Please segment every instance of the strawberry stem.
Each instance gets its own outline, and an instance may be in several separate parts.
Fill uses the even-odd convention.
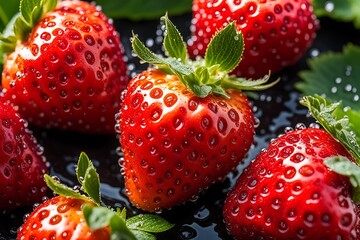
[[[225,97],[229,97],[225,89],[248,90],[263,90],[273,86],[279,81],[279,79],[269,84],[264,84],[269,80],[269,76],[265,76],[264,78],[250,81],[246,79],[228,75],[239,64],[244,48],[243,35],[237,31],[234,23],[230,23],[213,37],[208,46],[204,59],[198,59],[194,61],[189,60],[185,44],[181,35],[173,23],[169,20],[166,14],[162,19],[165,23],[166,27],[163,44],[167,58],[152,53],[138,38],[135,34],[133,34],[132,45],[134,51],[142,61],[153,65],[166,73],[178,76],[179,80],[190,90],[196,95],[203,98],[211,94],[217,94]]]

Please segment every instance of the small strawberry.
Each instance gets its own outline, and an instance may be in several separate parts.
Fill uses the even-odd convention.
[[[11,106],[0,102],[0,144],[1,148],[0,153],[0,209],[12,209],[23,206],[30,206],[41,199],[45,194],[47,189],[42,175],[48,171],[46,166],[45,159],[42,154],[42,148],[37,143],[35,138],[29,130],[26,123]]]
[[[101,205],[99,177],[93,165],[86,154],[82,153],[79,158],[76,173],[83,193],[78,192],[58,182],[49,176],[45,174],[45,180],[50,188],[60,195],[47,200],[36,208],[27,218],[24,224],[20,228],[17,236],[17,240],[49,239],[94,240],[127,239],[131,240],[142,239],[157,239],[151,233],[161,232],[169,229],[173,226],[160,217],[148,214],[135,216],[126,220],[126,210],[115,212]]]
[[[3,68],[2,79],[3,95],[7,101],[18,107],[19,112],[29,123],[48,128],[57,128],[90,133],[114,133],[114,116],[120,107],[120,94],[127,84],[126,66],[123,60],[123,51],[119,36],[114,27],[104,14],[93,5],[83,1],[22,0],[20,4],[21,15],[17,18],[13,27],[14,33],[1,37],[3,49],[8,48]],[[11,26],[7,27],[11,30]]]
[[[235,186],[226,199],[223,213],[227,228],[232,235],[237,239],[359,239],[360,220],[359,215],[359,191],[352,189],[352,184],[355,178],[358,189],[360,178],[360,168],[353,162],[359,159],[359,146],[357,146],[357,156],[352,156],[349,152],[353,152],[350,148],[346,148],[325,130],[314,128],[306,128],[288,132],[272,141],[267,149],[261,152],[256,158],[240,176]],[[328,120],[335,108],[322,101],[315,100],[311,104],[312,98],[308,98],[303,101],[315,112],[314,116],[330,132],[335,136],[339,136],[341,140],[347,139],[355,147],[351,132],[346,132],[346,124],[344,120],[338,121]],[[356,169],[358,178],[353,175]]]
[[[236,21],[236,26],[237,30],[242,32],[246,48],[241,63],[232,71],[238,76],[257,78],[262,76],[270,70],[273,73],[277,72],[284,68],[293,64],[302,56],[309,47],[315,37],[315,33],[317,28],[317,21],[313,12],[313,9],[309,0],[236,0],[232,1],[224,0],[194,0],[193,5],[193,17],[191,29],[192,33],[192,38],[188,41],[190,55],[194,57],[198,55],[204,56],[206,47],[215,33],[232,21]]]
[[[214,38],[208,49],[205,59],[193,62],[188,59],[185,45],[178,31],[165,15],[166,32],[164,40],[164,47],[170,58],[164,58],[154,54],[135,36],[132,43],[134,50],[142,60],[157,66],[134,77],[130,82],[127,89],[119,119],[120,143],[124,151],[123,168],[127,193],[132,203],[139,208],[149,211],[158,211],[184,202],[195,196],[202,190],[210,186],[214,182],[220,180],[242,160],[252,144],[254,132],[254,118],[251,107],[246,96],[239,89],[263,89],[272,85],[262,85],[267,79],[248,81],[227,75],[240,61],[243,45],[241,33],[236,32],[234,24],[230,24]]]

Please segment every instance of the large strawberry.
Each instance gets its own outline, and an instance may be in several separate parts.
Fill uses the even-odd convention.
[[[41,199],[45,195],[47,188],[43,179],[43,175],[48,171],[46,165],[45,159],[42,153],[42,147],[38,145],[36,139],[27,127],[27,124],[11,106],[0,102],[0,189],[0,209],[12,209],[23,206],[30,206]]]
[[[204,56],[206,48],[214,33],[232,21],[236,21],[236,28],[243,33],[246,48],[244,52],[243,59],[239,65],[233,72],[238,76],[250,77],[255,78],[262,76],[270,70],[274,73],[282,69],[295,63],[305,52],[309,47],[315,37],[315,32],[317,28],[317,23],[310,0],[237,0],[233,1],[227,0],[194,0],[193,4],[192,37],[188,43],[191,57],[199,55]]]
[[[237,239],[360,239],[359,231],[360,223],[358,202],[359,198],[359,191],[353,191],[351,182],[355,179],[353,169],[360,169],[353,161],[359,160],[360,149],[357,145],[357,155],[353,156],[348,152],[344,146],[326,131],[318,128],[306,128],[288,132],[272,141],[267,149],[259,154],[256,158],[240,176],[234,188],[227,197],[224,208],[224,218],[229,232]],[[312,109],[320,123],[327,125],[327,130],[342,140],[347,139],[349,144],[355,146],[351,133],[347,132],[343,120],[324,122],[328,120],[335,108],[324,101],[313,98],[309,98],[304,101]],[[359,171],[357,170],[357,184],[360,178]],[[349,182],[349,176],[354,179]]]
[[[115,123],[114,116],[120,107],[120,94],[125,87],[128,81],[125,64],[123,60],[123,51],[119,36],[114,27],[103,13],[95,6],[83,1],[73,1],[39,0],[33,1],[21,0],[21,15],[15,20],[14,33],[7,33],[8,37],[2,36],[2,48],[8,50],[3,68],[2,79],[3,95],[7,101],[18,107],[20,114],[32,124],[48,128],[58,128],[90,133],[113,133]],[[11,25],[7,28],[11,31]]]
[[[101,206],[99,177],[93,165],[85,153],[80,155],[76,171],[77,177],[81,186],[82,193],[76,191],[58,182],[46,174],[45,179],[50,188],[59,195],[48,200],[39,205],[27,218],[24,224],[20,227],[17,237],[18,240],[50,239],[55,240],[61,239],[78,240],[99,240],[122,239],[134,240],[139,239],[157,239],[151,233],[161,232],[170,229],[173,225],[158,216],[145,214],[126,219],[126,209],[116,212],[106,207]]]
[[[164,58],[151,53],[135,35],[132,43],[134,50],[141,59],[157,66],[136,76],[130,81],[124,99],[119,121],[120,142],[124,152],[123,169],[127,194],[134,205],[148,211],[158,211],[184,202],[194,197],[202,190],[207,188],[214,182],[220,180],[242,160],[252,144],[254,131],[254,118],[251,107],[246,97],[239,89],[263,89],[271,85],[261,85],[268,79],[263,79],[252,82],[226,75],[240,62],[243,44],[241,33],[236,32],[234,24],[230,25],[217,35],[209,46],[205,59],[193,63],[188,59],[185,44],[175,26],[165,16],[166,32],[163,45],[170,58]],[[232,88],[238,90],[228,90]]]

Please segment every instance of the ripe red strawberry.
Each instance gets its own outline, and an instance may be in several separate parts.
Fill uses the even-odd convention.
[[[150,70],[137,76],[131,81],[125,98],[120,120],[121,144],[124,149],[126,187],[129,198],[137,207],[151,211],[160,208],[168,208],[188,200],[213,182],[221,179],[239,163],[247,152],[252,143],[254,131],[254,119],[250,104],[244,94],[236,91],[229,93],[231,100],[226,100],[222,97],[213,95],[203,98],[198,97],[184,86],[175,75],[170,75],[158,70]]]
[[[3,94],[5,99],[18,107],[20,114],[32,124],[48,128],[57,128],[90,133],[114,133],[114,116],[120,107],[120,94],[127,84],[126,66],[123,60],[123,49],[117,32],[106,16],[93,5],[83,1],[58,1],[54,0],[46,1],[32,1],[22,0],[22,15],[15,24],[15,35],[22,40],[10,50],[6,57],[2,75]],[[32,29],[26,29],[22,32],[16,31],[27,22],[31,23],[33,19],[28,11],[32,10],[31,4],[44,11],[49,11],[36,21]],[[2,46],[11,45],[5,38]],[[18,39],[11,35],[8,39],[15,41]]]
[[[67,239],[75,240],[79,239],[84,240],[94,240],[127,239],[131,240],[142,239],[156,239],[151,233],[161,232],[169,229],[173,226],[160,217],[147,214],[126,219],[126,209],[117,212],[101,206],[99,177],[93,165],[86,154],[82,153],[79,158],[76,174],[82,189],[83,193],[79,193],[58,182],[49,176],[45,175],[46,184],[56,193],[61,195],[47,200],[38,206],[26,219],[24,224],[20,227],[17,237],[18,240],[50,239],[54,240]]]
[[[359,167],[353,163],[355,160],[340,142],[336,140],[327,132],[321,129],[313,128],[307,128],[289,132],[272,141],[267,149],[259,154],[256,158],[240,176],[235,186],[226,199],[223,213],[227,228],[236,239],[359,239],[360,220],[359,215],[358,195],[359,191],[354,191],[351,184],[355,178],[359,179]],[[331,120],[327,123],[331,133],[338,132],[341,139],[351,139],[351,134],[344,131],[340,133],[339,129],[346,125]],[[331,112],[327,112],[319,118],[320,122],[328,121]],[[327,110],[333,107],[326,106],[324,101],[316,106]],[[358,169],[355,173],[354,169]]]
[[[83,199],[79,199],[61,196],[57,196],[46,201],[34,210],[19,230],[17,238],[19,240],[42,239],[80,239],[87,240],[110,239],[110,232],[108,228],[103,228],[92,232],[85,221],[82,211],[82,207],[86,204],[94,205],[91,201],[87,201]]]
[[[159,69],[148,70],[138,75],[130,81],[124,99],[119,121],[120,142],[124,152],[124,166],[125,184],[129,198],[135,206],[148,211],[156,211],[185,202],[216,181],[220,180],[242,160],[252,144],[254,131],[254,118],[251,107],[245,95],[239,91],[240,88],[255,89],[269,86],[246,86],[242,84],[253,84],[246,80],[230,77],[226,74],[237,64],[240,59],[242,51],[242,37],[231,24],[215,37],[209,48],[207,57],[202,61],[195,62],[189,65],[185,45],[179,33],[169,20],[165,16],[166,31],[164,46],[170,58],[163,58],[153,54],[135,36],[133,42],[134,50],[142,60],[155,64]],[[219,51],[219,46],[225,41],[229,42],[228,46]],[[258,80],[255,85],[259,85],[264,80]],[[229,88],[234,88],[238,90],[225,90]]]
[[[12,209],[23,206],[30,206],[41,199],[45,194],[47,189],[42,177],[47,171],[45,160],[42,154],[42,149],[37,143],[35,138],[28,129],[25,121],[21,119],[15,110],[9,105],[0,102],[0,147],[0,209]]]
[[[214,33],[232,21],[236,21],[236,28],[243,33],[246,48],[244,52],[243,59],[239,65],[233,72],[238,76],[257,78],[262,76],[270,70],[273,73],[277,72],[284,68],[293,64],[302,56],[309,47],[315,37],[315,32],[317,28],[317,22],[311,4],[309,0],[240,0],[231,1],[223,0],[218,1],[198,0],[194,0],[193,4],[192,37],[188,43],[190,55],[194,57],[198,55],[204,56],[206,48]]]

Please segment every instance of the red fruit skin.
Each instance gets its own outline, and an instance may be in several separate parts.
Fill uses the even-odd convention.
[[[258,156],[240,176],[235,186],[226,199],[223,213],[227,228],[236,239],[312,239],[360,239],[356,230],[359,226],[358,208],[351,199],[351,185],[348,178],[331,171],[323,162],[326,157],[335,156],[344,156],[353,159],[343,146],[323,130],[310,128],[303,130],[297,130],[286,134],[271,142],[267,150],[261,152]]]
[[[18,107],[21,116],[34,125],[47,128],[56,128],[87,133],[115,133],[114,127],[115,123],[114,115],[120,110],[120,94],[127,84],[126,65],[123,59],[123,51],[119,36],[114,27],[102,12],[96,10],[95,6],[82,1],[59,1],[57,8],[50,12],[38,23],[29,36],[28,40],[19,45],[14,52],[7,56],[2,75],[3,94],[5,99]]]
[[[216,0],[194,0],[192,9],[193,15],[191,30],[192,36],[188,43],[189,53],[194,59],[197,55],[204,56],[208,44],[215,32],[224,27],[228,22],[235,21],[237,30],[242,31],[245,46],[242,60],[238,66],[234,69],[233,73],[239,76],[251,78],[259,78],[269,73],[270,69],[272,74],[277,72],[288,66],[290,66],[297,62],[310,46],[316,35],[317,23],[313,10],[309,0],[244,0],[238,1]]]
[[[119,119],[120,142],[124,152],[124,165],[122,170],[124,174],[127,193],[130,200],[137,207],[147,211],[156,211],[169,208],[189,200],[216,181],[223,179],[228,172],[235,168],[244,157],[253,142],[254,128],[254,118],[251,107],[245,95],[239,92],[229,92],[231,100],[212,95],[202,99],[197,97],[184,86],[176,76],[166,74],[158,70],[151,70],[142,73],[130,81]]]
[[[44,158],[42,154],[42,148],[37,143],[35,138],[28,129],[25,121],[21,119],[15,110],[10,106],[0,102],[0,170],[0,209],[10,210],[16,208],[24,206],[30,206],[39,201],[45,196],[47,188],[43,178],[43,174],[48,172]]]
[[[25,221],[18,231],[17,240],[49,239],[56,240],[60,239],[75,240],[103,240],[110,239],[110,233],[108,228],[100,229],[92,232],[87,225],[82,212],[82,206],[85,204],[93,205],[93,203],[81,199],[77,199],[69,197],[58,196],[46,201],[36,208]]]

